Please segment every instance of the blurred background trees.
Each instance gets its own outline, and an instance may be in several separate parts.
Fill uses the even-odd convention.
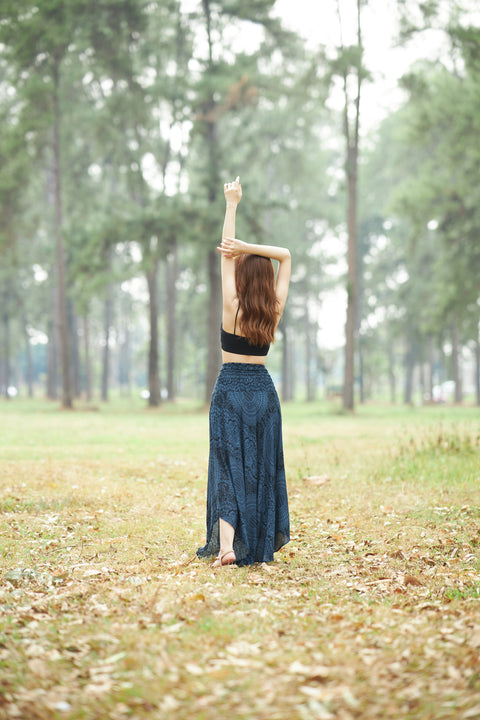
[[[376,86],[368,64],[368,44],[376,40],[362,31],[362,17],[374,0],[330,1],[338,12],[334,46],[324,47],[311,31],[309,43],[283,25],[275,0],[4,0],[0,28],[0,389],[7,399],[14,391],[47,396],[70,408],[77,398],[108,400],[112,392],[128,395],[143,392],[150,406],[184,397],[208,401],[219,367],[220,285],[217,246],[223,218],[223,183],[240,174],[245,192],[237,228],[238,237],[289,246],[294,257],[291,293],[268,364],[284,400],[338,396],[346,409],[369,400],[433,402],[452,389],[453,399],[480,402],[480,182],[480,26],[471,2],[391,0],[397,23],[395,42],[407,48],[416,39],[425,38],[425,57],[417,55],[400,82],[401,100],[374,123],[364,118],[362,85]],[[335,320],[346,332],[347,343],[325,340],[325,302],[336,297]],[[427,39],[432,31],[443,39],[431,50]]]

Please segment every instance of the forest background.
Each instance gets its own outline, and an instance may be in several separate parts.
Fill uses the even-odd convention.
[[[400,0],[389,2],[396,48],[420,47],[425,51],[398,80],[398,99],[375,124],[364,110],[364,97],[379,88],[378,105],[382,107],[383,79],[394,83],[387,64],[381,78],[366,62],[377,38],[362,33],[365,14],[375,12],[374,1],[329,2],[328,11],[335,21],[325,45],[321,14],[313,5],[309,41],[283,25],[276,0],[67,0],[3,0],[0,27],[0,383],[2,396],[45,394],[71,408],[77,398],[108,400],[110,393],[143,394],[152,407],[181,397],[208,401],[219,368],[220,286],[217,246],[223,215],[223,183],[240,174],[245,191],[236,233],[243,239],[289,246],[294,261],[291,294],[268,364],[284,399],[313,399],[321,393],[341,396],[346,409],[370,399],[428,403],[448,398],[480,404],[480,182],[480,23],[476,1]],[[338,303],[338,323],[345,326],[345,346],[329,346],[324,340],[322,306],[329,297]]]

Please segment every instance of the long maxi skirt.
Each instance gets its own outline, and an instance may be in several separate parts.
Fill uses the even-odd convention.
[[[219,551],[219,518],[225,520],[235,528],[234,549],[238,566],[272,561],[274,553],[289,541],[289,515],[283,452],[281,411],[278,396],[271,378],[264,364],[224,363],[219,374],[212,397],[209,416],[210,442],[207,495],[207,530],[206,545],[196,551],[199,557],[217,555]]]

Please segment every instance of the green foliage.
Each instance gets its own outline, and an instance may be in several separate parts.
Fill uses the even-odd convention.
[[[376,147],[369,155],[368,164],[361,172],[368,191],[363,200],[363,213],[378,209],[389,230],[376,232],[371,239],[372,257],[369,257],[367,289],[379,314],[388,320],[380,323],[377,334],[407,350],[412,347],[416,359],[425,362],[428,354],[432,357],[431,344],[441,345],[454,325],[463,340],[478,341],[478,278],[480,274],[478,235],[480,231],[478,184],[475,179],[478,157],[479,78],[474,62],[479,36],[477,29],[454,25],[450,33],[459,73],[433,63],[420,63],[402,78],[402,86],[408,93],[408,100],[401,109],[386,119],[379,131]],[[376,251],[377,237],[383,247]],[[388,308],[397,309],[393,318]]]
[[[412,96],[409,141],[426,149],[428,155],[419,170],[416,180],[404,185],[399,206],[404,214],[411,218],[418,233],[432,217],[438,221],[438,234],[443,252],[437,254],[435,261],[435,270],[446,286],[456,287],[455,296],[449,299],[447,294],[443,310],[447,312],[454,307],[466,309],[472,300],[476,300],[478,289],[477,281],[480,271],[480,259],[477,240],[480,224],[480,214],[478,210],[478,192],[474,180],[477,161],[474,138],[479,133],[478,120],[480,106],[478,102],[478,85],[475,77],[468,74],[463,78],[458,78],[445,71],[437,71],[426,74],[420,85],[409,83]],[[462,277],[461,295],[458,283],[458,277]]]
[[[294,256],[289,329],[300,352],[295,364],[301,367],[309,333],[316,337],[318,304],[325,290],[344,281],[328,274],[333,239],[343,236],[345,191],[340,114],[330,109],[328,99],[333,83],[346,76],[354,103],[357,80],[369,79],[362,46],[345,46],[333,54],[324,47],[311,51],[275,17],[274,0],[233,0],[190,3],[188,14],[178,0],[78,0],[62,1],[4,0],[0,28],[1,97],[0,120],[0,244],[4,265],[0,290],[9,288],[15,354],[20,348],[24,310],[27,323],[44,332],[49,322],[53,251],[52,137],[55,108],[59,110],[63,229],[68,264],[69,292],[77,313],[91,313],[98,343],[101,304],[112,282],[118,289],[117,298],[126,298],[120,284],[160,266],[160,323],[163,333],[169,301],[163,279],[173,247],[178,249],[179,290],[176,320],[183,333],[176,343],[201,357],[195,383],[202,382],[208,285],[206,256],[217,244],[223,210],[222,183],[239,173],[246,189],[237,229],[241,238],[289,245]],[[392,347],[395,363],[413,341],[420,359],[425,359],[427,342],[442,343],[455,316],[464,342],[478,337],[479,216],[478,145],[480,39],[478,29],[465,23],[464,3],[455,2],[448,29],[455,69],[430,62],[416,67],[401,81],[409,100],[367,138],[361,155],[358,236],[359,284],[363,297],[358,324],[368,383],[388,373]],[[441,23],[440,3],[398,2],[399,10],[409,9],[410,33]],[[22,311],[11,287],[24,287]],[[435,232],[426,228],[431,219],[439,223]],[[197,371],[185,360],[190,378]],[[138,355],[144,357],[144,337]]]

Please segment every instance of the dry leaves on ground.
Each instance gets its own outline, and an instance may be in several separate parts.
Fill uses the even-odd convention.
[[[270,564],[216,571],[192,554],[203,538],[204,481],[194,459],[175,466],[164,459],[146,474],[141,467],[103,466],[55,464],[55,487],[49,487],[49,474],[24,473],[17,483],[11,473],[1,488],[2,511],[0,530],[3,564],[0,586],[0,718],[50,719],[169,718],[284,720],[468,719],[479,717],[480,675],[480,522],[479,483],[435,485],[427,478],[422,485],[384,474],[384,464],[395,467],[396,460],[365,460],[365,469],[347,451],[351,438],[343,445],[344,459],[338,462],[339,447],[308,450],[309,467],[321,458],[329,466],[319,473],[300,468],[289,477],[293,538]],[[81,486],[71,480],[83,472],[85,480]]]

